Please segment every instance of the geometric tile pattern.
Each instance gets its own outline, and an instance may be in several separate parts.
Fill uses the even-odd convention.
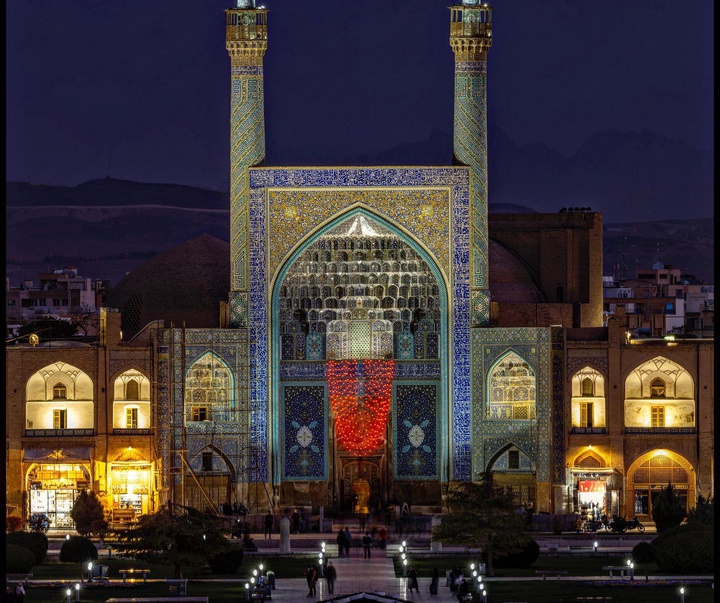
[[[438,427],[437,412],[437,400],[438,384],[396,384],[394,395],[395,408],[393,425],[395,448],[394,476],[399,479],[437,479],[438,453],[437,431]]]
[[[473,479],[478,479],[482,473],[488,469],[488,464],[502,449],[514,444],[526,454],[537,469],[537,481],[550,481],[550,452],[551,430],[550,419],[554,397],[551,388],[551,328],[494,328],[489,329],[473,329],[472,337],[473,349],[473,383],[472,428],[473,437],[472,470]],[[536,418],[528,420],[488,419],[487,414],[489,398],[487,379],[498,361],[510,352],[514,353],[527,363],[535,377]]]
[[[305,384],[283,384],[283,415],[284,447],[283,478],[289,480],[327,479],[327,420],[325,386]]]
[[[474,294],[478,290],[485,290],[486,297],[489,292],[487,206],[487,126],[486,103],[486,75],[487,63],[483,61],[456,61],[455,66],[454,144],[453,150],[457,160],[470,167],[472,172],[470,236],[472,262],[471,287]],[[489,304],[473,297],[472,320],[473,326],[489,324]]]
[[[263,70],[262,65],[233,65],[231,73],[231,134],[230,165],[231,171],[230,194],[231,291],[246,291],[248,287],[247,279],[248,245],[248,193],[247,168],[261,162],[265,156]],[[238,304],[231,308],[231,315],[240,324],[247,324],[247,306],[242,306],[239,298],[231,297],[231,304]]]
[[[452,421],[452,457],[465,460],[455,464],[456,479],[470,479],[470,297],[469,293],[470,247],[468,228],[470,169],[466,167],[412,168],[250,168],[249,173],[249,306],[251,393],[253,408],[267,420],[269,411],[266,401],[273,405],[279,404],[278,375],[269,378],[271,367],[281,371],[282,377],[299,378],[302,372],[318,374],[321,369],[313,363],[306,368],[280,361],[279,334],[275,343],[268,327],[271,303],[269,286],[294,255],[315,237],[352,210],[364,212],[399,233],[406,232],[422,246],[422,254],[433,259],[430,264],[441,268],[435,276],[442,288],[449,283],[450,319],[454,347],[451,351],[444,342],[439,347],[439,361],[404,366],[396,362],[396,376],[428,378],[436,375],[440,367],[447,365],[450,379],[441,379],[439,399],[451,401],[440,409],[440,421]],[[442,215],[448,215],[447,230],[442,236],[436,232],[437,222],[419,214],[432,213],[442,222]],[[282,254],[282,263],[270,269],[268,263],[276,246],[289,250]],[[279,434],[273,433],[273,462],[281,463]],[[417,199],[438,199],[424,208],[418,213]],[[333,212],[327,212],[318,201],[312,202],[313,197],[333,204]],[[279,229],[269,232],[271,212]],[[442,212],[439,204],[442,197],[451,208]],[[441,479],[448,479],[444,472],[447,463],[440,461]],[[298,227],[291,225],[297,215],[303,223]],[[300,205],[295,199],[301,198],[311,204]],[[296,213],[283,211],[293,207],[302,210]],[[447,252],[441,250],[438,244],[446,245]],[[445,333],[442,342],[450,341]],[[273,474],[277,480],[281,470]]]

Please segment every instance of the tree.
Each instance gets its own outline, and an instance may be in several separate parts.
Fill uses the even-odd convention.
[[[671,483],[668,484],[653,501],[652,518],[656,525],[657,532],[661,533],[665,530],[679,525],[686,515],[685,506],[680,498],[676,493]]]
[[[688,523],[695,523],[702,524],[714,527],[714,500],[713,496],[703,497],[702,494],[698,494],[695,507],[688,512],[687,517]]]
[[[41,340],[46,341],[53,339],[62,339],[74,336],[77,330],[77,326],[68,321],[51,318],[44,318],[46,319],[37,320],[21,326],[18,330],[19,336],[25,336],[36,332]]]
[[[170,503],[155,514],[141,516],[136,527],[129,530],[115,532],[117,541],[114,546],[122,556],[131,557],[151,563],[160,563],[174,566],[176,578],[182,578],[183,570],[194,569],[204,566],[209,560],[228,548],[221,519],[216,516],[188,507],[182,507]]]
[[[81,330],[86,337],[90,329],[97,329],[99,325],[99,317],[95,309],[90,307],[86,304],[81,304],[80,311],[70,316],[70,323],[75,326],[76,330]]]
[[[61,562],[78,562],[80,565],[80,577],[81,583],[83,578],[83,567],[86,562],[96,560],[98,557],[97,547],[87,538],[83,536],[72,536],[64,541],[60,551],[59,557]]]
[[[649,580],[648,571],[648,565],[655,560],[655,549],[651,543],[643,541],[634,546],[632,552],[632,556],[635,563],[644,567],[646,580],[647,581]]]
[[[432,533],[433,538],[444,543],[472,548],[478,547],[482,549],[487,559],[487,574],[494,577],[493,561],[495,557],[520,552],[528,539],[524,533],[525,521],[523,514],[519,512],[511,493],[493,485],[491,474],[485,474],[479,483],[467,482],[458,483],[448,494],[448,511],[442,518],[441,524],[433,528]]]
[[[76,525],[76,529],[80,535],[85,535],[91,533],[95,523],[104,520],[105,515],[102,503],[96,494],[92,491],[88,491],[82,490],[75,502],[71,511],[71,516]]]

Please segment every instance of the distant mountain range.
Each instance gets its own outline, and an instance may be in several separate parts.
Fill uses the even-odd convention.
[[[657,261],[677,267],[701,281],[714,282],[713,176],[713,154],[651,133],[603,132],[592,137],[569,159],[539,143],[518,147],[500,129],[490,126],[489,181],[490,213],[527,212],[555,213],[563,207],[589,207],[604,214],[604,274],[633,277],[636,267],[647,268]],[[129,271],[148,258],[203,233],[229,241],[229,193],[171,184],[149,184],[105,178],[70,187],[48,186],[19,182],[6,182],[6,275],[14,286],[25,280],[37,280],[38,273],[70,265],[76,266],[81,275],[116,283]],[[347,158],[346,165],[449,165],[444,149],[452,148],[451,135],[436,131],[424,142],[395,147],[377,155]]]

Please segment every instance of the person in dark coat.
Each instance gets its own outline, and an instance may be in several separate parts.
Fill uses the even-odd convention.
[[[265,518],[265,524],[264,522],[265,530],[265,538],[271,539],[272,528],[274,519],[272,514],[269,510]]]
[[[430,587],[430,591],[429,591],[431,595],[438,595],[439,574],[438,569],[434,567]]]
[[[310,568],[310,574],[308,579],[309,587],[309,594],[306,596],[316,596],[316,585],[318,578],[318,574],[317,569],[314,564]]]
[[[419,587],[418,582],[417,573],[416,569],[411,565],[408,571],[408,589],[412,594],[413,589],[419,593]]]
[[[350,555],[350,548],[352,540],[352,537],[349,528],[345,527],[345,554],[348,558]]]
[[[464,597],[469,594],[469,587],[467,582],[463,577],[459,584],[457,589],[456,596],[459,602],[459,603],[463,603]]]
[[[338,552],[339,556],[343,556],[345,551],[345,542],[346,534],[341,527],[338,532],[337,538]]]
[[[329,594],[334,594],[334,584],[337,577],[337,573],[334,564],[333,566],[331,561],[327,561],[327,567],[325,573],[328,589]]]
[[[362,538],[363,554],[363,558],[371,558],[372,540],[367,530]]]

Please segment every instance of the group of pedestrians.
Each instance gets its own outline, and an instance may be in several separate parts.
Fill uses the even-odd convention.
[[[309,591],[306,597],[313,597],[317,596],[316,590],[316,586],[318,578],[318,569],[314,564],[307,567],[305,576],[308,584]],[[324,574],[329,594],[334,594],[334,585],[337,578],[337,572],[335,566],[328,559]]]
[[[350,548],[352,540],[352,536],[348,528],[343,529],[339,529],[337,537],[338,553],[340,557],[344,556],[349,557],[350,555]]]

